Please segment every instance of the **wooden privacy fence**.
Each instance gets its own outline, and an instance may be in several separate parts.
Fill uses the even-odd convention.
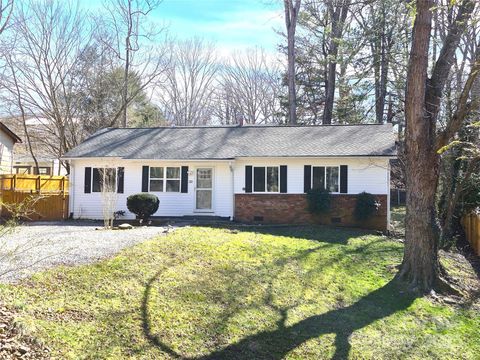
[[[0,175],[0,180],[1,202],[6,205],[2,207],[2,216],[8,216],[9,212],[7,208],[10,204],[13,206],[28,202],[31,207],[28,212],[27,219],[32,220],[56,220],[68,218],[68,191],[69,187],[67,178],[63,176],[56,176],[16,174],[12,175]]]
[[[480,257],[480,214],[472,213],[471,214],[465,215],[462,219],[462,224],[464,228],[466,235],[467,239],[473,248],[476,255]]]

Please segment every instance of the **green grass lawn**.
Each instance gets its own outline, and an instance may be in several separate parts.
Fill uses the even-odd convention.
[[[319,227],[233,230],[191,227],[178,230],[171,234],[123,251],[120,255],[93,265],[69,268],[61,267],[39,274],[19,285],[1,285],[0,291],[1,300],[17,311],[19,325],[51,348],[53,357],[64,359],[166,359],[173,358],[230,359],[344,359],[428,359],[478,359],[480,352],[480,311],[476,305],[456,307],[436,303],[427,298],[416,298],[403,292],[392,280],[402,256],[402,244],[383,237],[357,231]]]
[[[405,232],[405,214],[406,210],[405,206],[396,206],[391,208],[391,223],[393,230],[396,234],[404,234]]]

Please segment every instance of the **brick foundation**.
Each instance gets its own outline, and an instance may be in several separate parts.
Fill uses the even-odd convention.
[[[359,222],[354,218],[353,214],[356,202],[356,195],[336,194],[332,194],[331,209],[328,214],[317,215],[311,214],[308,210],[307,198],[305,194],[235,194],[235,220],[240,222],[251,223],[282,224],[318,224],[355,227],[385,231],[387,228],[387,195],[375,195],[377,201],[381,204],[376,214],[366,221]]]

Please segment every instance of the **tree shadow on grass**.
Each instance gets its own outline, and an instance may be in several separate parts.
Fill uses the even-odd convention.
[[[382,288],[377,289],[350,306],[329,311],[323,314],[312,316],[286,327],[284,321],[276,330],[261,332],[247,337],[238,342],[199,358],[203,360],[218,359],[282,359],[290,352],[305,342],[309,340],[325,334],[335,334],[335,353],[333,359],[347,359],[351,348],[349,338],[353,332],[369,325],[376,321],[408,308],[416,298],[411,295],[401,293],[401,287],[396,280],[392,280]]]
[[[153,284],[161,277],[162,272],[159,272],[147,282],[142,300],[141,313],[144,337],[155,347],[174,358],[206,360],[217,359],[282,359],[290,352],[309,340],[325,334],[335,334],[335,350],[334,359],[347,359],[351,348],[349,338],[354,332],[367,326],[378,320],[385,318],[408,308],[415,299],[414,295],[402,291],[403,287],[397,280],[392,280],[384,286],[368,294],[352,305],[336,309],[317,315],[311,316],[292,325],[287,325],[289,307],[275,306],[271,298],[265,298],[265,304],[275,309],[280,317],[275,330],[261,332],[248,336],[237,342],[203,356],[191,358],[183,356],[162,341],[159,336],[153,333],[149,311],[149,301]],[[317,249],[310,249],[304,254],[298,255],[300,257],[311,253]]]
[[[150,315],[148,309],[148,303],[152,285],[157,279],[156,275],[150,279],[146,286],[141,308],[143,329],[144,335],[152,345],[174,358],[185,359],[211,360],[218,359],[283,359],[288,353],[307,341],[325,334],[335,334],[335,353],[333,359],[347,359],[351,348],[349,341],[350,336],[356,331],[371,324],[376,321],[392,315],[397,312],[407,309],[416,298],[409,293],[403,293],[401,284],[396,280],[392,280],[384,286],[370,293],[352,305],[343,308],[332,310],[322,314],[312,316],[286,327],[287,314],[288,309],[278,309],[281,317],[276,330],[260,332],[247,337],[238,342],[204,356],[193,358],[185,357],[178,353],[166,344],[162,342],[160,338],[152,332]]]

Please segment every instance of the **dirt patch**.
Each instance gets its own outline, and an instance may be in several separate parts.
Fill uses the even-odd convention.
[[[15,313],[1,305],[0,306],[0,359],[4,360],[23,359],[39,360],[50,359],[49,353],[49,349],[40,343],[34,338],[28,335],[23,334],[16,324],[15,319]]]

